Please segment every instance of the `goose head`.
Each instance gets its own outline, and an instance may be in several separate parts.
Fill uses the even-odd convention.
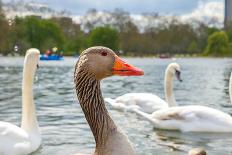
[[[39,59],[40,53],[41,52],[37,49],[33,48],[29,49],[28,49],[25,56],[24,65],[29,71],[34,72],[35,72],[38,66]]]
[[[82,52],[82,53],[79,58],[75,71],[76,73],[81,71],[82,70],[93,76],[98,80],[114,75],[125,76],[139,76],[145,74],[142,70],[135,67],[127,63],[120,58],[110,49],[105,47],[99,46],[95,47],[93,47],[89,48]]]
[[[116,75],[123,76],[139,76],[145,74],[142,70],[135,67],[127,63],[120,58],[110,49],[105,47],[98,46],[96,47],[92,47],[85,50],[81,54],[77,63],[75,67],[74,77],[74,81],[77,95],[79,102],[91,129],[95,139],[96,145],[95,153],[93,154],[135,154],[133,148],[126,137],[119,131],[107,111],[101,91],[100,84],[100,80],[110,76]],[[127,149],[122,149],[115,147],[122,145]],[[123,151],[124,153],[119,153]],[[126,153],[125,152],[130,152]]]
[[[178,80],[178,81],[182,82],[181,75],[181,69],[179,64],[177,63],[170,63],[167,68],[166,73],[171,76],[173,77],[175,75]]]
[[[207,154],[205,150],[202,148],[195,148],[191,150],[190,150],[188,154],[189,155],[206,155]]]

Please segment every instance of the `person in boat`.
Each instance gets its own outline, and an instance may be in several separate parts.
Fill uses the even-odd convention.
[[[45,54],[47,57],[52,55],[53,53],[54,52],[50,49],[48,49],[45,53]]]

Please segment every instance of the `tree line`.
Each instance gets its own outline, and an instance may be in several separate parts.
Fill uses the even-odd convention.
[[[94,9],[89,10],[83,17],[80,25],[73,22],[71,18],[65,17],[53,17],[48,19],[44,19],[38,16],[16,17],[13,19],[5,19],[4,12],[0,6],[0,55],[6,55],[18,53],[22,56],[27,49],[32,47],[40,49],[42,53],[51,48],[57,47],[59,51],[63,51],[65,55],[77,55],[84,49],[91,46],[106,46],[127,56],[150,56],[162,54],[175,55],[177,54],[207,56],[232,56],[232,28],[222,29],[214,27],[210,27],[202,22],[194,21],[190,24],[181,22],[175,17],[166,18],[155,13],[144,14],[143,16],[144,20],[149,21],[143,28],[142,31],[135,23],[128,12],[120,9],[116,9],[112,12],[107,12],[107,16],[99,16],[98,11]]]

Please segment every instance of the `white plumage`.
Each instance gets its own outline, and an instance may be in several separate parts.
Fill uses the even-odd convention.
[[[155,128],[161,129],[174,130],[178,130],[184,132],[232,132],[232,118],[230,115],[219,110],[204,106],[194,105],[188,105],[190,106],[185,106],[171,107],[164,109],[159,110],[154,112],[151,114],[146,113],[141,111],[137,109],[133,109],[134,113],[135,112],[152,123]],[[230,85],[228,86],[232,87],[231,86],[232,75],[230,78]],[[231,94],[231,87],[229,90]],[[230,94],[230,98],[232,98],[232,97]]]
[[[0,155],[26,155],[31,153],[38,149],[41,143],[41,138],[37,120],[35,111],[35,107],[33,99],[33,94],[32,90],[34,74],[35,74],[39,58],[39,56],[40,52],[36,49],[29,49],[26,54],[24,62],[23,76],[22,93],[22,98],[23,102],[22,109],[22,120],[21,127],[19,127],[13,124],[6,122],[0,122]]]
[[[110,98],[105,98],[105,100],[106,102],[111,104],[112,107],[119,110],[129,111],[132,109],[138,109],[145,112],[150,113],[163,108],[168,108],[168,104],[162,99],[155,95],[150,93],[129,93],[125,94],[116,98],[115,100]]]
[[[178,80],[181,81],[180,76],[180,68],[179,64],[175,63],[172,63],[168,65],[168,66],[165,73],[165,78],[164,82],[165,88],[165,95],[166,101],[162,99],[158,96],[154,94],[148,93],[128,93],[118,97],[116,99],[106,98],[105,97],[105,101],[109,103],[110,105],[116,109],[120,110],[129,111],[133,109],[137,109],[147,113],[151,113],[157,110],[169,107],[170,106],[176,106],[176,103],[175,98],[173,92],[173,79],[174,75],[176,75]]]
[[[0,155],[21,155],[28,154],[30,151],[30,142],[28,134],[21,128],[15,125],[5,122],[0,122]]]
[[[148,114],[143,112],[136,109],[134,109],[135,112],[148,120],[153,124],[154,128],[170,130],[178,130],[184,132],[232,132],[232,117],[229,115],[221,111],[211,108],[204,106],[191,105],[189,106],[171,107],[166,109],[162,109],[154,112],[152,114]]]

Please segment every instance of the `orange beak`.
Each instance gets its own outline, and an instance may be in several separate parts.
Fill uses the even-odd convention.
[[[139,76],[144,75],[144,72],[140,69],[133,66],[125,62],[120,58],[117,55],[115,58],[114,67],[112,69],[113,75],[128,76]]]

